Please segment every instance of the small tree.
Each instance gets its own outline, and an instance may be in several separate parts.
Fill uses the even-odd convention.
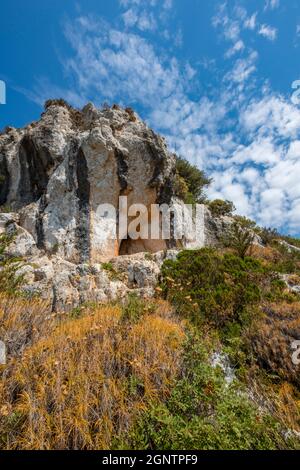
[[[191,165],[187,160],[181,157],[177,157],[176,162],[176,168],[177,176],[175,186],[175,191],[177,196],[184,200],[185,203],[195,204],[196,203],[203,203],[206,201],[205,190],[206,188],[212,181],[204,172],[195,166]]]
[[[226,216],[232,216],[233,213],[236,209],[234,205],[231,201],[219,199],[218,199],[211,201],[209,204],[209,208],[213,216],[217,217]]]
[[[236,215],[235,214],[234,218],[239,225],[243,228],[250,229],[258,232],[259,228],[256,223],[256,222],[244,216]]]
[[[276,229],[268,228],[262,228],[259,233],[259,235],[261,239],[263,244],[266,245],[270,244],[273,240],[278,238],[279,236],[279,235]]]
[[[242,227],[236,222],[234,222],[228,235],[225,240],[225,245],[234,249],[238,256],[243,259],[246,255],[249,249],[253,243],[255,237],[254,232],[250,230]]]

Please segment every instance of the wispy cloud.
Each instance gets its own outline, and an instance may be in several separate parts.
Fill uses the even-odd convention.
[[[253,30],[256,28],[257,15],[257,11],[250,16],[248,17],[244,20],[244,28],[248,29]]]
[[[33,84],[32,89],[25,88],[17,85],[11,84],[11,88],[20,93],[24,95],[27,99],[40,106],[43,106],[46,100],[51,99],[59,98],[63,98],[70,103],[79,108],[86,104],[87,98],[84,94],[81,94],[78,90],[74,90],[70,88],[65,88],[58,86],[54,84],[46,77],[38,77]]]
[[[236,61],[231,71],[225,76],[225,80],[234,82],[239,83],[244,83],[249,77],[252,73],[256,71],[256,67],[255,63],[257,59],[258,55],[256,51],[252,51],[247,58],[240,59]]]
[[[120,4],[125,10],[122,16],[123,21],[126,28],[132,28],[134,27],[141,31],[150,31],[155,32],[158,28],[158,21],[160,20],[166,19],[166,13],[172,8],[173,2],[172,0],[164,0],[162,3],[157,0],[120,0]],[[161,11],[159,15],[157,8]]]
[[[277,32],[276,28],[270,26],[265,24],[262,24],[258,32],[258,34],[272,41],[276,40]]]
[[[226,59],[227,58],[230,58],[240,51],[244,50],[245,46],[243,41],[242,40],[238,40],[225,54]]]
[[[279,7],[280,5],[280,0],[266,0],[265,3],[264,10],[273,10]]]
[[[216,12],[212,19],[212,25],[220,30],[225,40],[232,42],[234,45],[243,43],[242,34],[244,30],[248,30],[253,31],[269,40],[274,41],[277,36],[277,29],[267,24],[260,24],[258,20],[258,13],[257,11],[249,15],[247,11],[244,7],[240,6],[229,7],[229,2],[225,2],[218,5]],[[235,50],[231,48],[228,52],[228,57],[231,57],[231,53]]]

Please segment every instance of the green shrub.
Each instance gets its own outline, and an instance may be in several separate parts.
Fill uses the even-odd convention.
[[[226,200],[226,201],[219,199],[218,199],[211,201],[209,204],[209,208],[213,216],[217,217],[226,216],[232,216],[233,212],[236,210],[234,204],[230,201]]]
[[[254,240],[255,235],[254,235],[253,231],[246,228],[241,227],[238,222],[234,222],[231,227],[229,233],[225,235],[223,242],[224,242],[225,246],[232,248],[236,253],[240,257],[244,259],[252,244]]]
[[[274,240],[278,239],[279,237],[279,235],[276,229],[268,228],[265,227],[261,229],[260,230],[258,233],[264,245],[268,245]]]
[[[291,250],[285,245],[280,243],[279,240],[273,240],[272,245],[277,250],[280,255],[280,258],[272,263],[271,264],[272,269],[277,272],[281,273],[292,274],[292,273],[300,275],[300,252],[295,250]]]
[[[222,326],[231,321],[241,321],[241,315],[245,312],[246,308],[260,301],[262,297],[262,283],[267,283],[269,274],[259,261],[248,257],[243,259],[230,253],[222,255],[211,249],[206,249],[184,251],[180,253],[175,261],[166,260],[162,268],[162,274],[160,283],[163,295],[175,305],[178,312],[191,318],[198,324],[204,319],[212,322],[218,326]]]
[[[122,319],[127,322],[136,323],[145,313],[145,304],[144,300],[139,297],[134,293],[130,293],[132,294],[129,294],[128,298],[122,310]]]
[[[187,204],[191,204],[202,203],[206,201],[205,193],[205,189],[212,181],[203,171],[192,165],[185,159],[181,157],[176,157],[176,168],[177,176],[175,184],[175,192],[177,196],[183,200]]]
[[[1,205],[0,208],[0,212],[3,213],[8,213],[13,212],[13,210],[11,206],[7,204],[3,205]],[[3,181],[2,180],[1,174],[0,177],[0,185]]]
[[[9,246],[13,239],[13,237],[5,234],[1,234],[0,237],[0,292],[5,292],[9,293],[16,294],[23,280],[22,276],[16,275],[17,271],[21,266],[21,259],[13,257],[7,255],[6,252],[7,247]]]
[[[256,231],[260,229],[259,228],[256,223],[256,222],[244,216],[236,215],[234,217],[235,220],[242,228],[249,229]]]
[[[105,263],[102,263],[102,267],[108,274],[111,280],[116,280],[120,279],[120,274],[115,268],[111,262],[106,262],[108,263],[103,262]]]
[[[293,237],[289,236],[281,236],[281,238],[289,244],[294,246],[300,248],[300,239],[298,238]]]

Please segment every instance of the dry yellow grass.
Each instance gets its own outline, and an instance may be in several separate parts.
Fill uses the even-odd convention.
[[[181,347],[185,338],[184,325],[172,316],[170,305],[158,300],[152,313],[145,313],[139,321],[134,324],[124,321],[121,308],[117,306],[101,306],[86,311],[82,318],[63,321],[50,328],[48,334],[32,345],[26,348],[21,359],[12,359],[3,374],[0,389],[1,406],[0,411],[0,427],[1,447],[12,449],[108,449],[112,447],[115,438],[129,431],[137,413],[145,408],[149,400],[165,398],[168,394],[170,382],[175,375],[180,365]]]
[[[300,317],[300,302],[289,303],[283,302],[278,304],[272,303],[263,307],[264,314],[253,328],[253,332],[250,338],[251,344],[259,363],[268,370],[278,375],[283,379],[299,385],[300,381],[300,366],[292,363],[292,355],[293,351],[291,346],[293,341],[299,339]]]
[[[54,317],[50,315],[50,307],[48,303],[42,300],[38,299],[27,300],[22,298],[0,293],[0,339],[5,342],[9,356],[14,357],[22,353],[25,347],[36,341],[52,328]]]
[[[296,286],[300,285],[300,276],[296,274],[292,274],[294,275],[290,275],[288,279],[290,285],[292,286]]]
[[[250,249],[248,254],[254,258],[259,260],[263,262],[277,262],[281,260],[282,256],[280,252],[274,248],[269,246],[265,246],[265,247],[259,245],[253,244]]]

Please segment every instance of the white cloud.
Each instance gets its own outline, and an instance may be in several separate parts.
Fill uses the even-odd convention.
[[[138,16],[134,9],[128,9],[122,16],[123,20],[126,27],[132,27],[136,24],[138,20]]]
[[[250,15],[252,16],[246,18],[244,22],[244,27],[247,29],[254,30],[256,28],[256,24],[257,12],[253,13],[255,14]]]
[[[126,28],[136,28],[142,31],[151,31],[153,32],[157,30],[158,26],[157,18],[163,21],[166,12],[172,8],[173,2],[172,0],[164,0],[162,5],[158,0],[120,0],[120,5],[127,9],[122,15],[123,22]],[[161,12],[161,15],[154,14],[158,12],[156,10],[157,6]]]
[[[226,81],[231,82],[239,83],[241,84],[245,82],[249,77],[256,69],[255,63],[258,57],[257,53],[254,51],[249,54],[248,58],[242,59],[238,59],[234,65],[232,70],[226,74],[225,79]]]
[[[227,5],[228,4],[224,3],[219,6],[215,15],[212,20],[212,25],[216,28],[221,27],[223,35],[224,35],[225,39],[232,41],[238,41],[240,34],[240,24],[238,20],[230,18],[227,12]]]
[[[153,14],[154,13],[147,12],[146,10],[138,12],[131,8],[125,12],[122,16],[125,26],[129,28],[135,27],[142,31],[155,31],[157,28],[157,23]]]
[[[273,10],[279,7],[280,3],[280,0],[266,0],[264,10]]]
[[[277,35],[277,29],[271,26],[264,24],[262,25],[261,25],[259,30],[258,33],[260,35],[272,41],[273,41],[276,39]]]
[[[272,135],[278,138],[291,138],[295,139],[299,133],[300,129],[300,109],[279,95],[264,96],[262,99],[252,101],[240,114],[240,122],[247,132],[253,133],[258,131],[267,135]]]
[[[272,41],[276,40],[277,34],[277,29],[267,24],[259,24],[257,21],[258,11],[249,16],[247,11],[244,7],[236,6],[230,9],[229,4],[226,0],[223,4],[219,4],[215,14],[212,20],[212,25],[216,28],[220,28],[223,35],[226,40],[237,44],[242,41],[241,37],[243,30],[250,30],[255,31],[260,35]],[[275,2],[271,0],[268,4],[268,8],[276,8]],[[232,48],[228,51],[229,55],[232,51],[234,53]]]
[[[276,147],[273,142],[270,138],[263,138],[259,136],[248,146],[241,146],[237,148],[236,152],[232,155],[231,162],[233,163],[237,163],[240,165],[253,162],[254,164],[259,165],[259,164],[266,165],[279,162],[281,156],[280,151]]]
[[[243,50],[244,50],[245,46],[243,41],[242,40],[238,40],[226,53],[225,56],[226,58],[230,58],[237,53]]]

